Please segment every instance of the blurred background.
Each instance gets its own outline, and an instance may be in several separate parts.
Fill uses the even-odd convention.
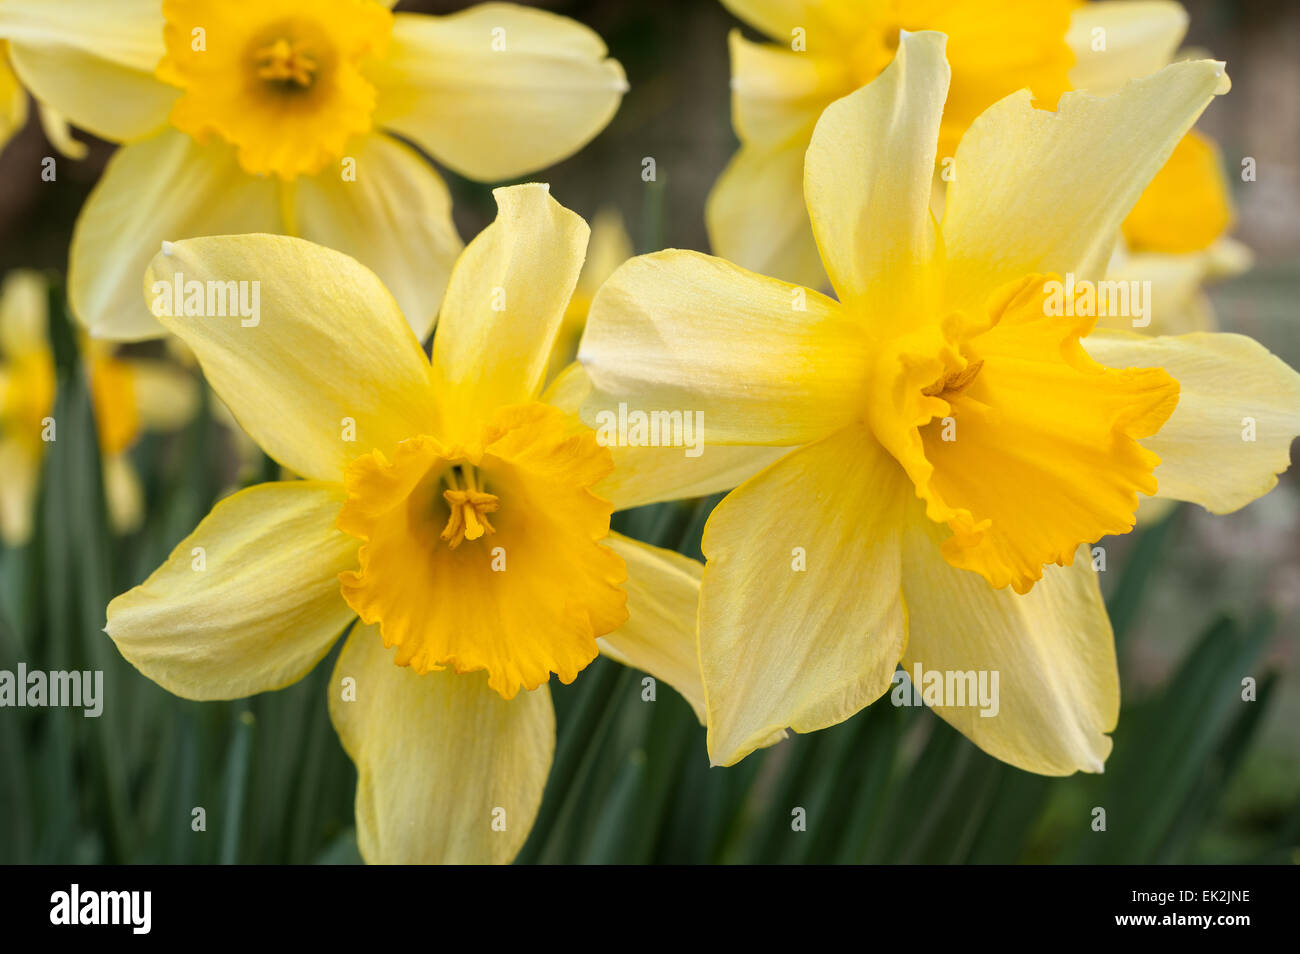
[[[1103,582],[1119,642],[1124,708],[1105,775],[1057,780],[1029,775],[990,759],[928,712],[877,704],[835,729],[793,739],[727,770],[708,768],[702,730],[683,701],[665,686],[652,706],[641,701],[640,676],[601,659],[569,687],[552,685],[560,722],[556,762],[538,823],[519,861],[1297,862],[1300,858],[1300,488],[1293,469],[1270,495],[1225,518],[1186,506],[1108,546]],[[179,433],[146,435],[130,453],[142,481],[146,517],[140,529],[120,538],[109,529],[89,399],[77,373],[77,343],[57,295],[73,221],[113,148],[93,141],[85,162],[59,161],[57,184],[40,180],[40,159],[54,153],[34,121],[0,155],[0,274],[19,267],[48,270],[56,285],[51,331],[60,368],[59,439],[47,456],[34,541],[24,548],[0,548],[0,669],[103,669],[109,703],[98,720],[74,710],[0,709],[0,862],[357,862],[351,815],[355,775],[328,722],[324,690],[334,655],[291,689],[234,703],[193,704],[170,696],[124,663],[102,630],[107,599],[143,579],[231,486],[276,476],[268,460],[239,471],[237,439],[212,414],[200,413]],[[606,206],[619,210],[638,252],[673,246],[705,250],[704,198],[737,144],[730,127],[726,35],[737,23],[719,4],[705,0],[577,0],[537,4],[594,27],[626,69],[631,88],[611,126],[577,156],[541,174],[558,200],[589,219]],[[1300,3],[1190,0],[1188,44],[1227,61],[1233,92],[1212,104],[1199,126],[1221,145],[1239,210],[1235,236],[1256,253],[1254,270],[1208,289],[1225,330],[1247,333],[1300,368]],[[696,556],[711,498],[619,514],[616,529]],[[496,214],[489,189],[442,170],[454,193],[457,225],[468,240]],[[467,4],[405,0],[398,9],[445,14]],[[1246,155],[1256,159],[1257,181],[1242,184],[1235,174]],[[1090,831],[1092,806],[1107,808],[1108,833]],[[1257,702],[1239,699],[1244,677],[1258,680]],[[642,158],[656,159],[657,182],[641,181]],[[205,807],[207,831],[191,831],[192,808]],[[794,808],[806,810],[807,832],[790,830]],[[134,349],[161,358],[157,343]]]

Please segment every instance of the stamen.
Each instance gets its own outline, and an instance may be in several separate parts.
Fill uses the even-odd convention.
[[[472,541],[496,532],[485,515],[499,510],[499,498],[483,491],[473,467],[463,465],[448,470],[443,478],[448,486],[443,492],[443,497],[450,509],[449,519],[440,536],[453,550],[467,539]]]
[[[948,373],[938,381],[921,391],[925,396],[938,396],[946,398],[957,395],[972,383],[985,362],[981,359],[967,365],[959,371]]]
[[[311,87],[318,65],[315,60],[305,52],[302,41],[291,44],[288,40],[281,38],[269,46],[257,51],[255,55],[259,63],[258,75],[261,79],[284,84],[294,84],[303,88]]]

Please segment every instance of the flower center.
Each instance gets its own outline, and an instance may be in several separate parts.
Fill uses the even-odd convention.
[[[981,574],[993,585],[1027,593],[1048,563],[1070,564],[1080,544],[1132,529],[1139,493],[1153,495],[1158,487],[1153,472],[1160,460],[1138,442],[1157,432],[1177,404],[1178,384],[1159,368],[1109,369],[1091,359],[1080,344],[1096,319],[1060,317],[1045,307],[1045,285],[1053,276],[1029,275],[992,293],[982,316],[957,315],[918,329],[882,355],[867,420],[875,434],[909,474],[931,520],[947,524],[953,533],[942,545],[948,563]]]
[[[345,154],[350,138],[369,131],[377,93],[361,70],[368,57],[383,55],[392,29],[393,15],[375,0],[163,0],[165,55],[155,71],[159,79],[184,91],[171,110],[171,123],[203,143],[214,136],[235,146],[240,167],[252,175],[274,174],[286,180],[315,173]]]
[[[446,487],[441,494],[450,510],[447,522],[440,536],[453,550],[465,540],[477,540],[485,534],[495,534],[496,530],[488,520],[486,515],[499,510],[499,500],[495,495],[482,491],[475,468],[467,464],[450,468],[441,478]]]
[[[292,42],[281,37],[271,45],[263,48],[255,54],[259,64],[258,75],[261,79],[287,87],[309,88],[314,81],[318,64],[308,51],[308,45],[303,41]]]
[[[344,476],[348,497],[338,516],[338,528],[362,541],[356,570],[340,574],[342,596],[367,624],[378,623],[385,646],[396,647],[395,662],[421,673],[452,667],[456,673],[487,670],[490,686],[506,698],[541,685],[553,672],[566,684],[597,655],[596,640],[626,620],[623,560],[599,542],[608,535],[611,506],[589,490],[612,469],[612,457],[589,430],[570,434],[563,413],[540,403],[503,408],[472,444],[449,446],[430,436],[415,436],[398,444],[390,459],[376,450],[351,462]]]

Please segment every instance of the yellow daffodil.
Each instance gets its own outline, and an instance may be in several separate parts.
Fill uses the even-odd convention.
[[[542,391],[549,356],[578,278],[588,237],[587,224],[552,199],[545,185],[497,189],[498,219],[467,246],[452,272],[430,361],[377,276],[346,256],[295,238],[263,235],[201,238],[171,243],[153,260],[145,283],[260,281],[261,315],[255,327],[215,315],[158,318],[196,353],[208,380],[252,438],[301,480],[256,485],[223,499],[153,576],[109,604],[107,630],[126,659],[167,690],[194,699],[236,698],[289,685],[310,670],[351,625],[330,689],[330,716],[359,773],[356,813],[359,846],[369,862],[509,861],[523,844],[539,804],[554,748],[554,719],[547,685],[551,673],[568,683],[601,651],[668,681],[703,714],[693,629],[700,565],[686,558],[608,532],[612,510],[657,499],[654,474],[682,468],[676,460],[632,448],[603,446],[576,416],[585,381],[577,367]],[[738,483],[735,464],[753,454],[712,461],[711,489]]]
[[[961,174],[952,163],[958,141],[973,119],[994,102],[1019,89],[1031,89],[1038,107],[1052,108],[1061,92],[1074,88],[1107,93],[1127,79],[1145,75],[1167,65],[1186,27],[1186,13],[1172,0],[1117,1],[1086,4],[1076,0],[816,0],[798,3],[764,0],[722,0],[731,13],[775,42],[753,43],[734,30],[730,36],[733,124],[742,146],[718,180],[708,200],[706,219],[714,253],[749,269],[819,289],[827,283],[800,194],[805,152],[816,121],[826,106],[872,79],[892,60],[900,30],[936,30],[948,34],[952,83],[939,134],[937,157],[943,183]]]
[[[53,417],[57,386],[54,360],[47,333],[48,307],[46,282],[37,272],[19,271],[7,275],[0,297],[0,538],[14,546],[29,540],[41,466],[48,443],[58,439],[58,421]],[[136,529],[142,515],[141,486],[126,454],[143,429],[166,430],[177,428],[193,416],[194,382],[177,369],[157,360],[117,357],[105,343],[83,340],[82,344],[102,460],[105,494],[112,523],[121,533]]]
[[[77,222],[68,279],[73,310],[95,336],[129,340],[160,336],[163,330],[139,300],[138,279],[161,240],[236,232],[273,232],[300,236],[343,251],[375,269],[395,296],[418,335],[427,335],[461,243],[450,218],[450,196],[440,176],[401,136],[460,174],[487,182],[520,176],[572,155],[603,128],[616,110],[627,82],[596,33],[562,16],[509,4],[487,3],[444,17],[397,13],[376,0],[5,0],[0,5],[0,31],[22,83],[81,128],[126,146],[115,155]]]
[[[950,75],[940,33],[901,34],[897,55],[877,80],[826,108],[810,140],[804,183],[807,211],[838,300],[694,252],[670,251],[635,258],[615,272],[596,297],[579,356],[592,382],[584,420],[617,403],[699,409],[706,420],[704,459],[720,445],[786,445],[787,455],[725,497],[705,527],[699,635],[711,759],[730,765],[786,726],[803,733],[840,722],[888,691],[895,669],[1001,675],[995,714],[941,695],[934,709],[988,753],[1045,775],[1102,769],[1120,700],[1112,635],[1086,544],[1132,528],[1139,495],[1160,493],[1227,512],[1266,492],[1289,463],[1289,444],[1300,429],[1300,377],[1250,339],[1234,335],[1088,335],[1095,318],[1056,309],[1052,292],[1057,279],[1100,280],[1124,217],[1211,98],[1229,85],[1221,62],[1176,63],[1105,98],[1066,92],[1054,113],[1034,107],[1027,90],[1002,99],[974,121],[960,143],[941,225],[930,212],[934,169]]]

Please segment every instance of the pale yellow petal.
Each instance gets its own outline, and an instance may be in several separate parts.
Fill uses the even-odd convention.
[[[498,211],[497,219],[468,245],[452,271],[433,348],[433,369],[446,424],[453,433],[444,434],[446,440],[469,439],[496,408],[533,400],[542,389],[549,356],[580,273],[589,235],[586,222],[551,198],[547,185],[529,184],[494,190]]]
[[[76,160],[84,159],[88,153],[88,145],[72,136],[68,123],[62,114],[47,106],[38,103],[38,116],[43,130],[50,143],[65,157]]]
[[[124,657],[149,678],[175,694],[192,699],[233,699],[284,687],[304,676],[324,655],[354,615],[340,595],[337,574],[355,564],[357,541],[335,529],[334,523],[344,499],[343,486],[305,481],[256,485],[222,500],[145,582],[113,600],[108,606],[106,630]]]
[[[749,41],[736,29],[729,36],[732,76],[732,123],[742,143],[768,147],[787,145],[801,154],[806,148],[811,131],[823,109],[847,89],[856,86],[839,58]]]
[[[336,665],[329,691],[330,716],[346,751],[357,766],[356,824],[358,844],[363,858],[371,864],[474,864],[511,862],[527,838],[542,798],[554,751],[555,719],[547,685],[507,701],[488,687],[484,671],[460,675],[447,670],[420,675],[393,662],[393,650],[384,649],[378,627],[358,627],[348,639]]]
[[[115,532],[122,535],[137,531],[143,522],[145,509],[144,492],[137,472],[126,454],[114,454],[104,458],[102,467],[104,496],[110,522]]]
[[[389,455],[400,441],[421,434],[436,433],[437,416],[427,359],[393,299],[373,273],[341,253],[295,238],[267,235],[205,237],[171,243],[153,258],[144,281],[144,291],[157,311],[166,311],[178,281],[201,288],[223,288],[257,297],[256,307],[212,310],[205,305],[200,313],[161,315],[159,320],[194,351],[208,381],[248,434],[273,458],[294,473],[321,480],[340,480],[348,462],[375,449]]]
[[[909,640],[902,662],[909,675],[921,668],[923,693],[926,672],[939,673],[946,686],[951,674],[954,692],[933,709],[988,754],[1019,768],[1044,775],[1068,775],[1077,771],[1100,772],[1112,746],[1108,733],[1115,728],[1119,710],[1119,681],[1111,627],[1086,546],[1069,567],[1049,566],[1029,594],[1019,595],[1010,588],[993,589],[980,575],[950,566],[939,550],[947,530],[928,520],[916,505],[903,536],[903,591],[908,613]],[[979,698],[980,673],[986,679],[984,701]],[[895,689],[903,699],[911,698],[906,686]]]
[[[697,418],[691,418],[691,432],[687,433],[687,420],[683,414],[680,446],[633,446],[615,441],[608,444],[614,463],[614,471],[593,486],[592,492],[612,503],[615,511],[663,501],[699,497],[732,489],[788,453],[787,447],[736,445],[704,445],[702,428],[696,427]],[[569,415],[571,430],[587,430],[578,415],[591,390],[590,381],[583,367],[575,362],[567,367],[544,392],[541,400],[559,408]],[[676,438],[675,421],[669,424],[669,434]]]
[[[122,148],[114,155],[83,208],[74,229],[69,266],[69,296],[74,313],[94,336],[128,341],[159,337],[165,333],[140,296],[141,275],[163,241],[217,234],[280,231],[281,222],[275,181],[247,176],[239,169],[232,150],[222,145],[200,146],[184,133],[170,130],[151,139]]]
[[[152,72],[164,53],[162,8],[159,0],[115,0],[110,4],[97,0],[7,0],[0,4],[0,36],[8,39],[14,68],[35,97],[78,126],[113,142],[144,138],[165,125],[170,106],[180,92],[156,80]]]
[[[363,136],[338,168],[328,168],[317,176],[300,178],[295,184],[293,222],[295,234],[351,256],[374,271],[396,299],[417,337],[424,340],[433,328],[452,267],[463,246],[451,218],[451,198],[439,174],[411,148],[385,135]]]
[[[1250,337],[1235,334],[1203,333],[1151,338],[1100,332],[1084,340],[1084,346],[1098,362],[1113,367],[1163,367],[1179,382],[1180,396],[1177,409],[1157,434],[1141,442],[1162,459],[1155,471],[1159,496],[1198,503],[1214,513],[1229,513],[1264,495],[1277,484],[1277,476],[1290,466],[1290,446],[1300,431],[1300,375]]]
[[[679,410],[702,413],[705,443],[796,444],[818,439],[861,415],[869,363],[868,345],[856,324],[835,301],[819,293],[751,273],[721,259],[687,251],[669,250],[632,259],[615,272],[595,297],[579,356],[595,387],[582,415],[589,426],[617,420],[621,404],[629,411]]]
[[[1121,91],[1104,99],[1083,93],[1064,93],[1055,113],[1034,108],[1028,90],[1011,95],[977,118],[957,149],[954,181],[949,185],[942,231],[948,265],[948,301],[952,307],[979,307],[992,290],[1027,273],[1074,273],[1078,279],[1099,280],[1112,251],[1121,221],[1211,99],[1229,88],[1222,62],[1197,61],[1174,64],[1152,76],[1127,83]]]
[[[939,129],[950,76],[944,53],[947,37],[935,32],[903,33],[894,60],[873,82],[828,107],[819,119],[807,152],[803,185],[812,226],[824,264],[839,298],[873,322],[900,320],[904,311],[923,313],[929,288],[933,287],[932,261],[937,231],[929,208]]]
[[[680,554],[612,533],[605,542],[625,560],[628,576],[624,588],[628,595],[628,621],[616,630],[597,640],[602,653],[628,666],[639,669],[676,689],[692,707],[702,724],[705,720],[704,690],[699,667],[696,625],[702,564]]]
[[[439,161],[465,176],[482,181],[500,181],[535,172],[575,153],[603,129],[615,113],[627,85],[621,66],[610,58],[600,37],[584,25],[553,13],[502,3],[482,3],[462,12],[442,17],[397,13],[389,53],[372,73],[380,95],[375,123],[415,141]]]
[[[25,125],[28,115],[28,95],[3,55],[4,47],[0,41],[0,148],[4,147],[15,134]]]
[[[699,618],[700,657],[707,698],[709,755],[715,765],[731,765],[788,727],[802,733],[838,724],[886,692],[906,642],[906,615],[900,588],[899,534],[912,489],[903,471],[860,423],[797,451],[738,488],[718,505],[706,526],[702,545],[706,559]]]
[[[774,147],[741,147],[719,177],[707,199],[705,214],[711,248],[717,256],[757,273],[815,289],[826,289],[829,284],[813,234],[803,196],[804,143]]]
[[[811,49],[841,42],[851,37],[853,25],[861,20],[863,0],[722,0],[723,5],[737,17],[778,42],[790,45],[795,28],[804,30]]]
[[[50,346],[47,333],[49,284],[45,276],[33,269],[17,269],[7,273],[0,288],[0,359],[47,351]]]
[[[170,363],[153,359],[121,358],[129,368],[136,409],[141,423],[147,430],[170,431],[182,427],[192,419],[197,408],[199,384],[192,375]]]
[[[1186,31],[1188,16],[1181,4],[1172,0],[1104,0],[1079,5],[1072,15],[1066,41],[1075,55],[1075,63],[1069,74],[1072,87],[1101,95],[1115,92],[1129,79],[1146,76],[1159,70],[1170,62]]]

